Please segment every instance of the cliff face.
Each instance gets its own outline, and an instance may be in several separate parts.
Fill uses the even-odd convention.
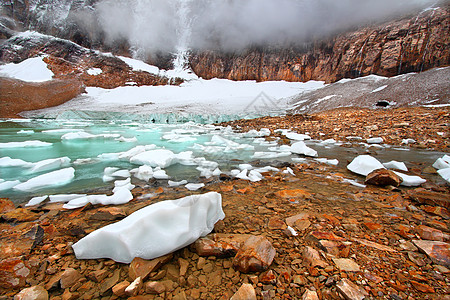
[[[314,43],[303,48],[294,47],[277,50],[269,49],[255,49],[246,51],[242,53],[223,53],[216,51],[197,52],[191,56],[190,63],[193,70],[196,74],[206,79],[217,78],[225,78],[233,80],[254,80],[261,81],[274,80],[297,81],[322,80],[328,82],[334,82],[343,78],[354,78],[371,74],[386,76],[393,76],[410,72],[420,72],[431,68],[450,65],[450,49],[449,45],[450,19],[450,4],[443,7],[422,12],[415,16],[339,35],[331,39]]]

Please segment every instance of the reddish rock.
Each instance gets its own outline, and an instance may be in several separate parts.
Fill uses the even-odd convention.
[[[370,222],[367,222],[363,223],[364,226],[365,227],[369,230],[374,231],[380,231],[384,228],[383,227],[381,224],[377,223]]]
[[[297,189],[293,190],[283,190],[275,192],[275,195],[282,198],[293,198],[306,199],[311,197],[311,193],[308,192],[308,191],[301,189]]]
[[[165,285],[161,283],[156,281],[151,281],[153,282],[147,282],[145,285],[145,289],[146,293],[153,294],[159,294],[164,293],[166,289]]]
[[[443,242],[438,241],[418,240],[413,240],[411,241],[435,263],[443,265],[449,268],[450,264],[450,244]]]
[[[363,239],[353,238],[353,240],[354,240],[366,246],[367,246],[383,251],[393,252],[397,252],[396,250],[388,246],[377,243]]]
[[[275,285],[277,281],[277,279],[276,275],[272,270],[268,270],[267,272],[262,273],[259,277],[259,282],[260,282],[264,284],[270,284]]]
[[[423,225],[420,225],[415,228],[416,231],[422,239],[438,241],[443,241],[444,239],[444,234],[440,230]]]
[[[81,81],[72,79],[57,80],[53,80],[42,82],[26,82],[16,79],[0,77],[0,117],[16,117],[17,114],[23,111],[39,109],[59,105],[68,101],[79,95],[83,92],[85,87]]]
[[[21,290],[18,294],[14,296],[14,300],[48,300],[49,296],[47,290],[45,289],[41,286],[34,286]]]
[[[369,280],[377,284],[381,283],[384,279],[383,278],[379,276],[368,272],[364,272],[364,277]]]
[[[368,296],[367,292],[361,287],[360,287],[352,282],[348,279],[346,278],[342,278],[336,285],[336,287],[338,291],[345,299],[350,300],[362,300],[367,296]]]
[[[121,208],[117,207],[103,207],[105,208],[100,208],[95,211],[90,217],[90,219],[96,220],[107,221],[111,221],[124,218],[127,216],[125,211]]]
[[[1,215],[1,219],[2,218],[7,221],[14,222],[28,222],[37,220],[40,216],[40,214],[35,213],[28,209],[22,208],[18,208],[16,209],[8,212]]]
[[[303,249],[302,256],[305,264],[308,266],[312,267],[319,266],[323,268],[327,267],[328,265],[321,257],[318,251],[313,248],[309,246],[307,246]]]
[[[150,260],[145,260],[141,258],[136,258],[130,263],[129,268],[129,277],[133,280],[140,276],[142,280],[145,280],[150,273],[155,271],[159,269],[163,265],[172,259],[172,253],[167,255]]]
[[[119,283],[114,286],[113,286],[112,290],[113,294],[119,297],[121,297],[125,296],[125,290],[130,284],[131,283],[125,280]]]
[[[0,198],[0,214],[2,214],[11,211],[15,209],[15,206],[13,202],[7,198]]]
[[[324,240],[341,241],[345,241],[345,239],[341,237],[337,236],[333,233],[331,232],[313,231],[307,237],[307,239],[315,243],[319,243],[320,240]]]
[[[309,214],[307,213],[302,213],[286,218],[286,224],[289,226],[294,227],[295,223],[298,221],[303,220],[307,220],[309,218]]]
[[[255,300],[257,299],[255,290],[251,284],[244,283],[238,290],[230,299],[231,300]]]
[[[335,217],[331,215],[327,214],[322,214],[321,216],[334,226],[340,226],[340,221]]]
[[[72,268],[67,268],[62,274],[60,280],[61,288],[63,289],[70,288],[76,283],[83,277],[78,270],[76,270]]]
[[[422,283],[412,280],[410,282],[414,288],[415,288],[419,291],[425,293],[435,293],[435,292],[434,288],[426,284]]]
[[[326,252],[334,256],[339,257],[348,257],[350,249],[350,245],[347,245],[340,242],[325,240],[320,240],[317,246]]]
[[[252,235],[244,234],[228,234],[217,233],[213,234],[209,234],[206,236],[197,240],[193,245],[195,252],[200,256],[232,257],[235,256],[238,251],[244,243]]]
[[[179,272],[179,276],[185,277],[184,276],[186,275],[189,265],[189,261],[186,260],[180,257],[179,259],[178,257],[179,268],[180,266]]]
[[[385,186],[389,185],[397,187],[403,182],[402,178],[396,174],[392,171],[385,169],[378,169],[373,171],[366,176],[365,183],[368,184],[376,185],[381,186]]]
[[[319,298],[316,291],[312,291],[308,289],[306,289],[306,290],[302,296],[302,300],[319,300]]]
[[[25,262],[18,258],[9,258],[11,259],[0,260],[0,288],[8,290],[20,288],[24,286],[26,279],[32,275],[29,267],[25,263]]]
[[[276,254],[276,250],[269,241],[263,236],[252,236],[248,238],[239,250],[233,260],[233,266],[238,270],[243,273],[264,271],[270,266]]]
[[[282,220],[278,217],[275,216],[270,218],[268,224],[268,228],[272,230],[281,229],[285,229],[286,227],[286,225],[283,220]]]
[[[358,264],[351,259],[343,258],[333,258],[333,261],[339,269],[339,270],[349,272],[359,272],[360,270],[360,268]]]
[[[103,282],[98,285],[98,289],[101,295],[105,294],[108,291],[117,284],[120,278],[120,269],[116,269],[111,277],[109,277],[103,281]]]
[[[441,206],[447,209],[450,207],[450,194],[448,193],[444,193],[436,192],[424,189],[425,188],[418,188],[411,190],[407,193],[409,197],[413,200],[418,202],[422,204],[425,204],[437,206]]]
[[[450,214],[448,210],[442,207],[436,206],[423,206],[422,209],[428,213],[439,216],[445,219],[450,219]]]
[[[97,270],[90,273],[89,274],[87,277],[93,281],[98,283],[99,282],[100,282],[108,276],[109,272],[107,270],[99,269],[101,270]]]

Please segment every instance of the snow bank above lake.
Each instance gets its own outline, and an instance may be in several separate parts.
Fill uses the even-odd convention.
[[[200,195],[194,195],[174,200],[169,200],[150,205],[135,212],[124,219],[118,222],[96,230],[73,245],[74,252],[78,259],[88,259],[109,258],[122,263],[129,263],[136,257],[149,260],[172,252],[189,245],[200,237],[204,236],[212,231],[216,222],[224,218],[221,195],[213,192]]]
[[[54,74],[54,73],[47,68],[47,64],[43,60],[44,57],[36,57],[25,60],[20,63],[16,64],[12,63],[0,66],[0,75],[17,79],[24,81],[31,82],[41,82],[51,80]]]

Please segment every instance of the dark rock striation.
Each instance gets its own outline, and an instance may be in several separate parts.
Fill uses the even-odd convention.
[[[395,21],[373,26],[365,27],[353,32],[344,33],[330,39],[318,41],[302,47],[294,47],[279,49],[271,49],[267,47],[251,49],[238,53],[227,53],[216,51],[206,51],[194,53],[191,57],[190,64],[196,74],[206,79],[217,78],[225,78],[233,80],[254,80],[261,81],[274,80],[297,81],[322,80],[328,82],[334,82],[344,78],[354,78],[371,74],[390,76],[412,72],[418,72],[430,69],[435,67],[448,66],[450,62],[449,32],[450,24],[449,14],[450,10],[450,5],[446,4],[439,8],[423,11],[418,14]]]

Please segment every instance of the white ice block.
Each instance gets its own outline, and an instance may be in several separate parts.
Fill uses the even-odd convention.
[[[101,228],[88,235],[73,245],[74,252],[78,259],[90,259],[109,258],[122,263],[129,263],[136,257],[151,259],[173,252],[190,244],[199,238],[206,235],[212,231],[216,222],[224,218],[221,195],[215,191],[200,195],[193,195],[175,200],[169,200],[150,205],[135,212],[119,222]]]

